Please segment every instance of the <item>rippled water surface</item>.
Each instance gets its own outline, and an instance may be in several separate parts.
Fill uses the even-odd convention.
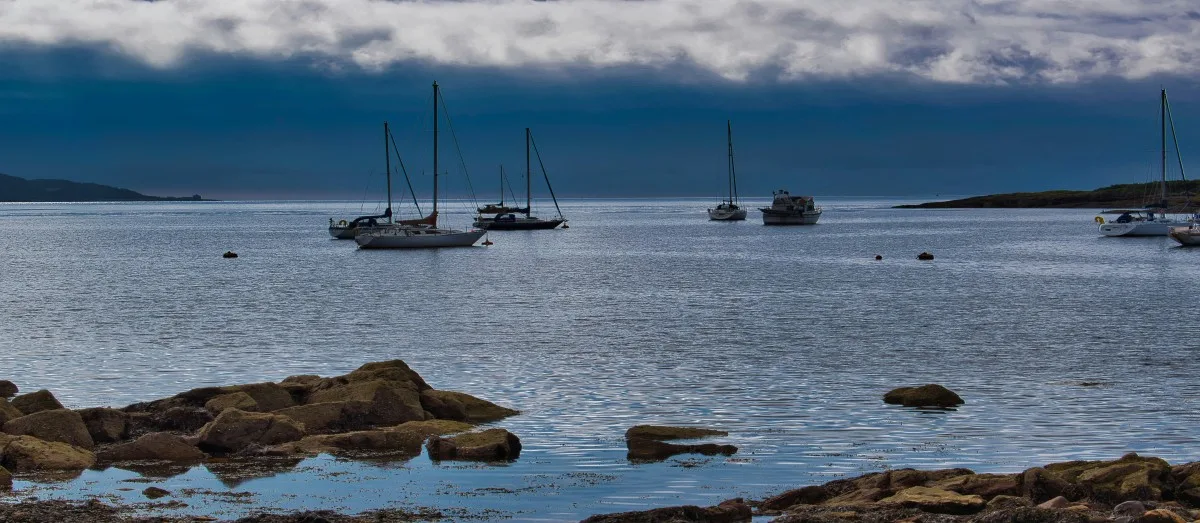
[[[1200,284],[1200,250],[1179,249],[1166,239],[1098,238],[1089,210],[893,210],[891,201],[823,199],[826,213],[817,227],[765,228],[754,211],[746,223],[708,223],[702,200],[576,200],[564,204],[570,230],[492,233],[493,247],[434,251],[364,251],[326,236],[327,218],[355,215],[359,204],[332,202],[0,205],[0,374],[28,391],[49,388],[69,407],[120,406],[202,386],[278,380],[291,374],[343,374],[368,361],[403,358],[436,388],[465,391],[524,412],[498,424],[518,434],[526,446],[519,460],[506,466],[434,463],[423,456],[403,463],[349,462],[317,457],[254,479],[231,479],[215,464],[151,482],[170,490],[191,492],[185,512],[235,517],[260,507],[362,509],[425,506],[497,509],[487,517],[562,521],[602,512],[767,495],[792,487],[888,468],[965,466],[979,471],[1007,471],[1072,458],[1112,458],[1131,449],[1176,461],[1200,460],[1196,302]],[[638,423],[701,425],[725,429],[741,451],[733,458],[682,456],[655,465],[626,462],[622,432]],[[18,496],[73,497],[100,494],[139,501],[138,473],[109,468],[52,486],[18,481]],[[939,382],[961,393],[968,403],[955,412],[924,412],[883,405],[879,397],[892,386]],[[461,212],[447,220],[464,227],[470,218]],[[915,254],[928,250],[938,259],[919,263]]]

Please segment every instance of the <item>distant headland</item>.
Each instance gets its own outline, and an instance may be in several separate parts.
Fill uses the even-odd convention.
[[[0,202],[89,202],[112,201],[204,201],[199,194],[188,197],[166,197],[150,196],[126,189],[91,183],[84,183],[53,179],[26,179],[0,173]]]
[[[1151,183],[1114,185],[1089,191],[1056,190],[1039,192],[1007,193],[917,204],[898,205],[894,208],[1144,208],[1148,202],[1156,200],[1159,189],[1157,181]],[[1190,196],[1200,190],[1200,181],[1180,180],[1167,182],[1168,206],[1173,209],[1192,208],[1197,204]]]

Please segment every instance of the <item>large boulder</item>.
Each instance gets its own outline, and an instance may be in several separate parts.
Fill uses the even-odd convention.
[[[1189,504],[1193,506],[1200,506],[1200,462],[1193,462],[1184,464],[1171,467],[1171,477],[1175,485],[1175,491],[1174,495],[1175,499]]]
[[[313,403],[281,409],[273,412],[278,415],[285,416],[303,424],[307,434],[315,434],[325,432],[340,432],[365,429],[372,425],[372,403],[361,400],[350,400],[319,403]]]
[[[964,403],[961,397],[952,391],[940,385],[934,384],[928,384],[915,387],[902,387],[894,389],[884,395],[883,402],[890,404],[897,404],[909,407],[927,407],[948,408],[957,406]]]
[[[918,509],[925,512],[948,514],[972,514],[981,510],[985,507],[985,501],[978,495],[964,495],[951,491],[935,488],[920,486],[915,486],[907,488],[879,501],[883,505],[894,505]]]
[[[228,393],[243,393],[249,396],[255,403],[259,411],[268,412],[295,406],[295,401],[291,393],[285,388],[278,384],[272,383],[258,383],[225,387],[221,388]]]
[[[15,396],[19,391],[18,387],[14,383],[10,381],[4,380],[0,380],[0,398],[9,398]]]
[[[420,375],[408,367],[406,363],[400,360],[392,360],[388,361],[367,363],[349,374],[339,377],[349,382],[390,381],[408,384],[413,390],[418,392],[431,388]]]
[[[1041,503],[1064,494],[1071,494],[1077,496],[1076,489],[1069,482],[1041,467],[1035,467],[1022,472],[1019,480],[1020,496],[1030,499],[1034,503]]]
[[[741,498],[725,501],[713,507],[685,506],[668,507],[642,511],[595,515],[586,519],[581,523],[735,523],[750,522],[752,518],[752,510]]]
[[[47,390],[43,389],[35,392],[21,395],[14,397],[11,401],[12,405],[25,414],[32,414],[41,411],[63,409],[63,405]]]
[[[393,425],[409,421],[425,420],[425,412],[420,401],[420,393],[411,382],[403,382],[391,380],[373,380],[371,381],[355,381],[315,391],[309,397],[310,403],[342,402],[349,401],[362,401],[369,404],[369,423],[380,426]]]
[[[280,455],[328,453],[338,455],[389,453],[397,453],[415,456],[419,454],[425,436],[411,432],[390,430],[367,430],[333,434],[308,436],[298,441],[275,446],[265,450],[266,454]]]
[[[226,409],[233,408],[248,412],[261,410],[257,402],[246,392],[238,391],[215,396],[204,403],[204,408],[213,415],[218,415]]]
[[[986,500],[1002,495],[1015,496],[1020,494],[1019,476],[1011,474],[962,474],[935,482],[928,486],[956,492],[965,495],[977,495]]]
[[[435,437],[430,439],[426,445],[431,459],[438,460],[476,460],[489,461],[512,460],[519,458],[521,447],[519,438],[506,430],[497,428],[449,437]]]
[[[424,409],[433,414],[435,418],[481,423],[499,420],[519,413],[519,411],[503,407],[479,398],[460,392],[427,389],[420,392],[420,402]]]
[[[760,504],[760,508],[764,510],[775,511],[784,510],[797,505],[813,505],[821,503],[830,498],[830,492],[822,486],[812,485],[784,492],[766,499]]]
[[[14,435],[26,435],[35,437],[45,441],[65,443],[90,450],[94,443],[84,422],[79,413],[66,409],[40,411],[8,421],[3,426],[3,432]]]
[[[92,440],[97,443],[109,443],[123,440],[128,436],[129,426],[128,420],[129,415],[124,412],[112,408],[98,407],[77,410],[83,421]]]
[[[164,432],[146,434],[134,441],[114,446],[97,453],[97,459],[103,462],[149,460],[160,460],[182,462],[202,461],[206,458],[205,454],[180,436]]]
[[[169,431],[192,432],[198,430],[213,420],[214,416],[203,407],[178,406],[153,414],[150,420],[151,426],[157,431]]]
[[[1111,461],[1078,461],[1052,464],[1045,467],[1048,472],[1077,487],[1079,491],[1078,496],[1066,495],[1071,500],[1086,497],[1112,505],[1128,500],[1155,501],[1163,499],[1163,491],[1170,479],[1171,467],[1166,461],[1154,457],[1144,458],[1134,453],[1130,453],[1117,460]]]
[[[199,448],[214,452],[236,452],[252,446],[269,446],[300,439],[304,433],[303,425],[287,417],[269,413],[256,413],[246,412],[235,409],[229,409],[224,411],[211,422],[203,427],[199,434]]]
[[[0,398],[0,426],[10,420],[24,416],[25,414],[9,403],[6,399]]]
[[[28,435],[12,436],[0,434],[0,465],[14,471],[34,471],[83,470],[95,464],[95,456],[91,451],[60,442],[49,442]]]

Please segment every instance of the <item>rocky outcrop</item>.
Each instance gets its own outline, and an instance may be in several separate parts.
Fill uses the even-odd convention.
[[[308,436],[298,441],[268,448],[263,453],[269,455],[283,455],[328,453],[337,455],[372,454],[381,453],[404,454],[412,456],[418,455],[425,437],[411,432],[388,430],[368,430],[324,435]]]
[[[157,460],[179,462],[196,462],[204,460],[207,456],[195,446],[189,443],[181,436],[163,432],[144,435],[134,441],[114,446],[97,453],[97,459],[102,462],[136,461],[141,460]]]
[[[238,391],[215,396],[205,402],[204,407],[208,412],[215,416],[228,409],[233,408],[247,412],[258,411],[260,410],[258,403],[246,392]]]
[[[518,437],[504,429],[491,429],[483,431],[467,433],[451,437],[435,437],[429,440],[426,447],[432,460],[471,460],[492,461],[513,460],[518,458],[521,450],[521,444]]]
[[[16,395],[19,391],[18,387],[14,383],[10,381],[4,380],[0,380],[0,398],[10,398]]]
[[[314,392],[309,396],[310,403],[361,401],[369,404],[368,421],[374,425],[393,425],[409,421],[425,420],[425,412],[420,402],[420,393],[410,383],[382,380],[371,381],[357,381],[334,385]]]
[[[683,439],[691,439],[709,436],[725,436],[726,432],[717,430],[691,427],[679,427],[644,425],[638,425],[626,430],[627,459],[642,461],[654,461],[663,460],[678,454],[696,453],[706,455],[734,455],[738,448],[732,445],[710,444],[676,444],[666,443],[665,440]]]
[[[12,436],[0,434],[0,465],[17,472],[30,471],[82,470],[92,466],[95,462],[95,456],[91,451],[60,442],[48,442],[28,435]]]
[[[338,432],[362,430],[372,426],[374,420],[371,402],[360,400],[350,400],[307,404],[278,410],[274,414],[285,416],[303,424],[307,433],[312,434],[327,432]]]
[[[696,439],[711,436],[728,436],[727,432],[718,430],[693,427],[681,427],[646,425],[636,425],[627,430],[625,434],[626,440],[638,438],[644,438],[657,440]]]
[[[917,486],[907,488],[879,501],[882,505],[896,505],[904,507],[915,508],[925,512],[949,514],[971,514],[982,510],[985,505],[984,499],[977,495],[966,495],[951,491],[930,487]]]
[[[686,506],[667,507],[643,511],[596,515],[584,519],[582,523],[731,523],[750,522],[752,518],[752,510],[741,498],[726,501],[712,507]]]
[[[13,479],[11,474],[8,470],[1,466],[0,467],[0,491],[10,491],[13,486]]]
[[[296,403],[291,393],[279,384],[269,383],[261,383],[223,387],[222,390],[232,394],[242,393],[250,397],[254,402],[258,410],[268,412],[295,406]]]
[[[10,420],[24,416],[24,413],[12,405],[5,399],[0,398],[0,426]]]
[[[245,412],[235,409],[228,409],[202,428],[199,434],[199,447],[203,450],[220,453],[227,453],[240,451],[252,446],[269,446],[299,440],[304,434],[303,426],[290,418],[274,414]]]
[[[458,392],[427,389],[420,392],[420,402],[424,409],[428,411],[436,418],[443,419],[481,423],[499,420],[519,413],[519,411],[503,407],[467,394]]]
[[[1163,491],[1170,479],[1171,467],[1167,462],[1159,458],[1144,458],[1134,453],[1130,453],[1115,461],[1079,461],[1046,465],[1045,470],[1076,488],[1064,488],[1062,493],[1072,500],[1084,497],[1106,503],[1114,504],[1128,500],[1163,500]]]
[[[90,436],[95,443],[109,443],[121,441],[127,438],[129,429],[128,414],[115,409],[101,407],[76,410],[82,419]]]
[[[64,409],[63,405],[47,390],[43,389],[35,392],[17,396],[11,399],[11,404],[26,415],[46,410]]]
[[[902,387],[894,389],[884,395],[883,402],[890,404],[897,404],[909,407],[925,407],[948,408],[961,405],[965,402],[954,392],[940,385],[934,384],[927,384],[916,387]]]
[[[8,421],[3,426],[3,432],[14,435],[26,435],[50,442],[60,442],[87,449],[92,449],[94,443],[84,422],[79,413],[65,409],[40,411]]]

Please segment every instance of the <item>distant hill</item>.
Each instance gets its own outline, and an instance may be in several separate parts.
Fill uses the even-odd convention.
[[[894,206],[898,208],[1143,208],[1154,199],[1158,192],[1158,182],[1115,185],[1087,191],[1056,190],[1052,191],[987,195],[954,200]],[[1168,181],[1168,207],[1178,210],[1193,209],[1200,203],[1200,181],[1180,181]]]
[[[131,190],[91,183],[83,183],[53,179],[37,179],[29,180],[0,173],[0,202],[85,202],[108,201],[201,201],[199,194],[188,197],[161,197],[145,195]]]

